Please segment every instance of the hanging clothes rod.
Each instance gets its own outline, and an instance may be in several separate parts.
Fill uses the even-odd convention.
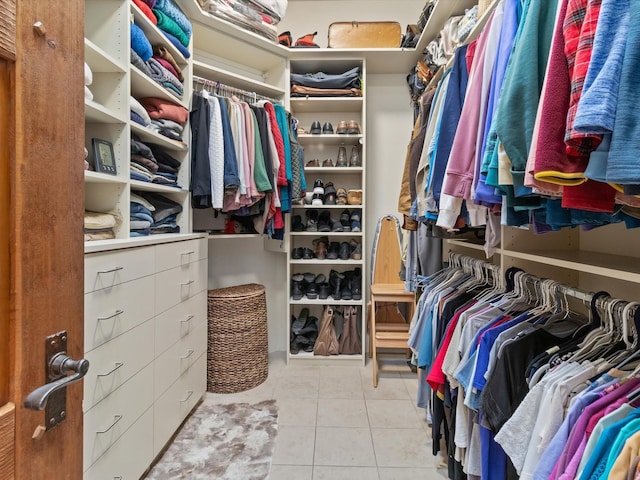
[[[211,91],[217,95],[225,97],[236,96],[250,103],[254,103],[260,100],[265,100],[275,104],[282,104],[281,100],[279,100],[253,92],[230,86],[218,81],[214,81],[194,75],[192,77],[193,81],[196,85],[199,84],[212,89]]]

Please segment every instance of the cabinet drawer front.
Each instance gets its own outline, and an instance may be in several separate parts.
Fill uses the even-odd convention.
[[[84,471],[88,468],[108,450],[153,403],[153,365],[150,364],[129,380],[111,395],[84,414]]]
[[[190,264],[183,267],[178,267],[158,273],[155,277],[156,281],[156,313],[161,313],[174,306],[189,299],[198,293],[206,289],[207,283],[207,260],[205,259]]]
[[[152,362],[154,357],[154,320],[149,320],[109,342],[85,354],[85,358],[90,362],[90,369],[84,379],[84,412],[88,410],[117,389],[145,366]]]
[[[207,346],[207,330],[206,325],[202,325],[189,335],[181,339],[172,346],[155,360],[155,398],[157,398],[179,377],[183,375],[206,350]]]
[[[154,273],[155,268],[154,263],[155,259],[153,247],[142,247],[123,250],[98,253],[85,255],[85,268],[84,289],[85,293],[109,287],[149,275]]]
[[[153,408],[149,408],[109,450],[84,473],[83,480],[111,480],[115,478],[125,480],[138,480],[153,461]]]
[[[103,289],[85,294],[85,353],[99,346],[133,328],[143,322],[153,317],[154,313],[155,291],[155,283],[152,276],[148,276],[139,279],[117,285],[111,288]]]
[[[179,242],[160,244],[155,247],[156,263],[156,271],[158,272],[181,266],[185,266],[203,259],[207,258],[208,253],[207,249],[208,247],[207,240],[203,238]]]
[[[157,455],[171,438],[177,428],[197,403],[206,391],[206,354],[203,354],[188,371],[175,382],[154,404],[154,455]]]
[[[207,312],[207,291],[202,291],[186,301],[179,304],[162,313],[155,318],[155,351],[156,357],[162,353],[168,348],[182,338],[188,335],[206,322]]]

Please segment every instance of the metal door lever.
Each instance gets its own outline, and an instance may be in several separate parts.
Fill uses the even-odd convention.
[[[58,353],[49,361],[49,374],[53,376],[60,376],[64,375],[64,377],[37,388],[30,393],[24,400],[24,406],[29,409],[36,410],[42,410],[46,407],[48,399],[53,393],[78,381],[84,377],[88,371],[89,367],[89,361],[85,359],[75,360],[63,353]],[[66,375],[71,372],[75,373],[70,376]]]

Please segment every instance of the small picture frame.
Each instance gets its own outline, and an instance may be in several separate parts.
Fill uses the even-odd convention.
[[[95,171],[112,175],[117,175],[115,156],[114,155],[113,146],[111,142],[102,139],[92,138],[92,146]]]

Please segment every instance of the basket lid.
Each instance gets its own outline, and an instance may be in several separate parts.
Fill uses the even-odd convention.
[[[232,298],[248,296],[252,296],[258,294],[262,294],[265,290],[264,285],[253,283],[247,284],[208,290],[208,296],[218,298]]]

